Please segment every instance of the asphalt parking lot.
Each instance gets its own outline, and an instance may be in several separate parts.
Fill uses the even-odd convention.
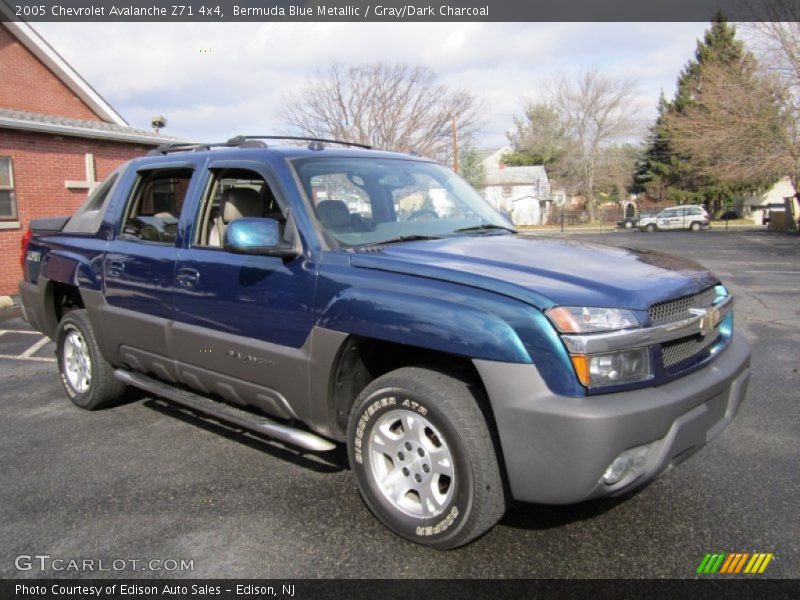
[[[0,312],[0,402],[3,408],[0,437],[0,577],[165,576],[286,578],[307,577],[354,578],[691,577],[706,552],[769,552],[775,555],[763,577],[800,577],[800,409],[800,237],[756,231],[711,231],[696,233],[612,233],[570,236],[575,239],[666,251],[697,260],[716,272],[737,297],[736,325],[751,342],[753,351],[751,388],[737,420],[709,446],[644,489],[624,499],[597,501],[570,507],[514,505],[496,528],[470,546],[448,553],[428,550],[393,536],[373,518],[359,498],[342,451],[314,457],[200,417],[148,396],[112,409],[91,413],[74,408],[62,390],[53,360],[53,344],[28,331],[15,310]],[[16,570],[15,557],[38,554],[66,559],[193,560],[193,571],[133,570],[92,573]]]

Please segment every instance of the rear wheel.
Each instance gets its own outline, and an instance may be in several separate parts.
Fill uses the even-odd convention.
[[[505,511],[505,497],[495,448],[486,421],[478,403],[478,393],[470,383],[453,376],[425,368],[410,367],[396,370],[376,379],[360,394],[351,413],[348,430],[348,454],[360,493],[373,514],[396,534],[418,543],[441,549],[451,549],[468,543],[495,525]]]
[[[125,385],[114,378],[113,368],[101,354],[85,309],[71,310],[64,316],[59,324],[56,340],[58,365],[62,383],[66,392],[75,405],[88,410],[94,410],[108,406],[121,399],[125,390]]]
[[[633,223],[630,221],[626,221],[624,225],[625,230],[626,229],[630,229],[633,227]]]
[[[655,225],[651,223],[652,224],[648,224],[645,229],[646,229],[647,232],[653,232],[656,230],[656,226]]]
[[[701,224],[698,222],[692,222],[690,226],[690,230],[693,231],[699,231],[701,228]]]

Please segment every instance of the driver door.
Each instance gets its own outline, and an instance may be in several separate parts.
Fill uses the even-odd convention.
[[[262,163],[210,162],[205,195],[194,218],[194,229],[177,256],[174,287],[175,322],[174,340],[180,378],[184,383],[205,393],[213,393],[237,404],[254,404],[266,412],[284,418],[292,418],[291,398],[307,396],[307,355],[302,349],[312,331],[316,267],[306,253],[291,259],[269,256],[234,254],[225,249],[213,234],[221,219],[228,222],[243,217],[272,218],[285,225],[287,204],[278,194],[275,179]]]

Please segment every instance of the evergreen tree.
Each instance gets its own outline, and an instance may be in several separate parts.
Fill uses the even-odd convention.
[[[707,175],[702,174],[691,157],[676,151],[671,132],[666,121],[679,118],[689,107],[694,106],[699,91],[703,84],[704,71],[713,66],[735,65],[747,60],[749,55],[741,41],[737,39],[734,26],[718,15],[705,33],[703,39],[698,41],[694,59],[688,62],[678,78],[675,96],[671,102],[667,102],[662,95],[659,101],[659,115],[652,129],[635,178],[636,184],[658,199],[664,198],[677,203],[703,203],[712,211],[717,210],[733,197],[741,194],[744,190],[743,186],[722,183]]]
[[[659,202],[665,199],[666,191],[673,182],[671,178],[672,168],[671,153],[664,120],[664,116],[669,108],[669,104],[662,90],[659,98],[658,109],[658,115],[654,124],[650,129],[644,150],[636,160],[636,171],[634,177],[634,192],[646,192]]]

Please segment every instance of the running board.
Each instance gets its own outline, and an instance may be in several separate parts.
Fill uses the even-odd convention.
[[[219,419],[235,424],[244,428],[311,451],[319,452],[332,450],[337,446],[328,440],[309,432],[278,423],[266,417],[252,413],[162,382],[143,374],[122,369],[117,369],[114,374],[115,378],[124,383],[141,389]]]

